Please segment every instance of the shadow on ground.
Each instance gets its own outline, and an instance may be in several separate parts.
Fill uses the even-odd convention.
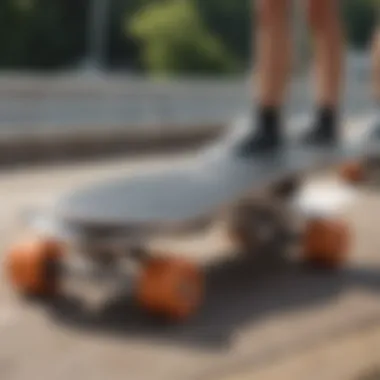
[[[54,318],[56,322],[72,328],[76,328],[93,333],[110,334],[119,338],[143,338],[152,341],[180,344],[211,350],[229,348],[236,332],[246,325],[283,313],[316,307],[332,301],[342,292],[354,287],[376,292],[380,292],[380,268],[345,268],[337,272],[322,271],[309,268],[289,262],[276,263],[279,265],[249,265],[245,260],[220,264],[210,269],[207,274],[207,286],[206,303],[193,320],[181,324],[166,323],[148,315],[141,311],[130,297],[120,294],[105,304],[100,311],[93,313],[86,312],[79,300],[65,298],[50,304],[47,310]]]

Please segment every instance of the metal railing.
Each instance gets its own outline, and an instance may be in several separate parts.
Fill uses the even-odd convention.
[[[21,77],[15,76],[13,80],[8,76],[0,79],[0,132],[8,131],[14,133],[29,133],[39,130],[53,130],[59,128],[101,128],[115,126],[129,128],[158,128],[170,126],[182,126],[222,123],[227,123],[238,114],[251,108],[248,81],[240,78],[232,79],[175,80],[157,83],[138,78],[129,78],[121,76],[112,76],[100,78],[86,78],[70,75],[50,78]],[[346,87],[345,98],[346,109],[350,112],[357,112],[370,106],[368,80],[359,75],[350,74]],[[293,84],[288,103],[291,112],[306,111],[312,104],[313,93],[306,79],[300,79]]]

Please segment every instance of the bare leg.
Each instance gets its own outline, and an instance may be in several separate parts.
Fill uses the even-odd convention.
[[[337,137],[337,115],[341,96],[343,73],[343,65],[344,43],[339,11],[339,0],[305,0],[306,2],[309,23],[312,31],[313,36],[315,67],[315,81],[317,113],[315,123],[305,138],[308,142],[325,143],[334,142]]]
[[[372,95],[374,102],[375,109],[376,115],[374,121],[374,123],[371,128],[370,138],[380,139],[380,27],[377,27],[374,34],[372,42],[371,51],[372,70],[371,74],[372,78]]]
[[[289,16],[291,0],[257,0],[257,12],[256,53],[255,55],[256,65],[256,96],[258,104],[258,111],[256,123],[256,127],[250,135],[239,149],[244,154],[258,153],[278,147],[281,141],[280,109],[284,101],[286,84],[288,77],[290,67],[290,56],[291,30]]]
[[[375,102],[380,106],[380,27],[375,31],[375,32],[372,44],[372,82],[373,86],[372,91]]]
[[[315,54],[315,72],[316,94],[316,103],[322,106],[327,106],[335,108],[339,106],[343,73],[343,65],[344,43],[342,30],[339,11],[339,0],[307,0],[309,21],[313,34]]]
[[[260,106],[278,108],[282,106],[284,100],[286,85],[290,69],[291,53],[291,31],[289,19],[290,5],[290,0],[257,0],[257,17],[256,52],[257,99]]]

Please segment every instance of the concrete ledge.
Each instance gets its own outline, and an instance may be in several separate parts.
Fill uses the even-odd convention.
[[[0,167],[9,167],[83,160],[103,158],[118,155],[132,155],[171,152],[195,148],[216,138],[225,129],[221,124],[210,125],[182,126],[135,128],[116,127],[110,128],[106,126],[95,129],[73,128],[69,130],[63,128],[48,132],[41,132],[28,135],[11,135],[0,137]]]

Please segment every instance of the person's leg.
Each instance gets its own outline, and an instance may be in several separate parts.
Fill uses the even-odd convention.
[[[375,30],[372,40],[371,49],[371,68],[372,90],[372,98],[374,102],[375,113],[376,112],[373,124],[371,127],[370,132],[369,138],[373,138],[380,139],[380,25]]]
[[[377,107],[380,107],[380,25],[375,31],[372,43],[372,53],[371,51],[372,59],[372,95]]]
[[[279,145],[280,141],[281,128],[280,121],[280,112],[284,101],[286,84],[289,72],[291,56],[290,52],[291,38],[291,28],[289,16],[290,10],[291,0],[256,0],[256,51],[255,58],[256,62],[254,80],[255,95],[258,106],[255,132],[246,140],[243,147],[243,151],[250,153],[273,148]]]
[[[290,9],[291,0],[257,0],[257,23],[256,46],[256,72],[257,100],[259,105],[264,108],[274,108],[279,109],[283,105],[287,80],[290,69],[290,64],[291,56],[290,52],[291,40]]]
[[[313,37],[314,52],[315,94],[316,113],[314,123],[312,127],[303,138],[305,142],[320,143],[330,142],[336,140],[338,132],[338,117],[342,87],[342,82],[344,70],[343,62],[344,52],[344,41],[339,8],[340,7],[339,0],[305,0],[307,8],[308,18]]]

